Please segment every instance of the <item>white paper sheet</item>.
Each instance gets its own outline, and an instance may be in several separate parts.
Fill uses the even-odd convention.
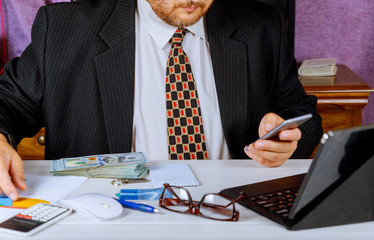
[[[33,198],[40,199],[48,201],[52,204],[56,204],[62,199],[66,197],[78,188],[82,184],[88,179],[87,177],[67,176],[44,176],[28,174],[25,174],[26,182],[28,189],[25,191],[20,191],[19,197],[29,198]],[[0,208],[0,221],[6,220],[21,211],[21,209]]]

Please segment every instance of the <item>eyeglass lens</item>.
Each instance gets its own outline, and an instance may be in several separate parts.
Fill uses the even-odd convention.
[[[187,212],[189,209],[189,201],[188,192],[184,189],[182,188],[170,187],[170,190],[172,190],[172,194],[171,196],[168,194],[164,194],[163,199],[163,203],[166,208],[173,211],[182,212]]]
[[[227,220],[232,218],[234,210],[233,207],[233,201],[216,194],[207,194],[203,199],[200,205],[199,211],[202,216],[219,220]],[[164,195],[162,200],[165,207],[170,210],[178,212],[187,212],[189,209],[189,195],[186,189],[182,188],[174,187],[169,187],[173,192],[172,196],[168,195]],[[198,207],[195,201],[193,204],[196,209]]]
[[[214,194],[210,194],[205,196],[205,197],[201,203],[200,208],[200,213],[206,217],[223,220],[230,219],[232,218],[233,212],[234,211],[232,201],[219,195]]]

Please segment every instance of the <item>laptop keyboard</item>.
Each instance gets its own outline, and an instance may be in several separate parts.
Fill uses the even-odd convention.
[[[288,189],[280,191],[272,192],[255,196],[246,197],[245,201],[249,202],[249,207],[254,210],[278,222],[283,223],[288,223],[288,215],[293,205],[294,201],[298,194],[297,191],[298,191],[297,187],[292,189]]]

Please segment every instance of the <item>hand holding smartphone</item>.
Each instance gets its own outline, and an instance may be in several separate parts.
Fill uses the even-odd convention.
[[[305,122],[312,118],[312,114],[306,114],[304,115],[289,119],[286,120],[282,123],[260,138],[259,140],[264,140],[273,138],[278,136],[280,132],[281,131],[296,128],[303,124]]]

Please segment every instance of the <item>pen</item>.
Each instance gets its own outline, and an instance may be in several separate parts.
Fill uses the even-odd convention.
[[[136,203],[124,200],[119,200],[121,199],[113,198],[116,200],[124,207],[138,210],[151,213],[155,213],[159,212],[159,209],[155,208],[152,206],[144,204]]]

